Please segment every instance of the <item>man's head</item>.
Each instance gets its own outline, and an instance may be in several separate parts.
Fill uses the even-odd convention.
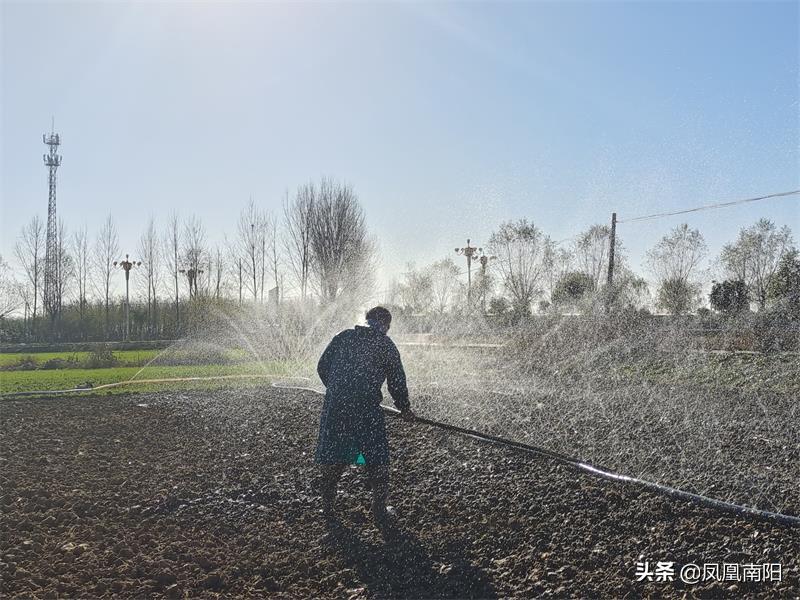
[[[366,315],[366,319],[369,326],[385,334],[389,329],[391,324],[392,316],[389,310],[380,306],[376,306],[367,311]]]

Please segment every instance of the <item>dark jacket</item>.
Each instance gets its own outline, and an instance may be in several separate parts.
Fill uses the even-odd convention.
[[[319,360],[317,371],[326,388],[315,461],[325,464],[342,464],[355,462],[360,453],[368,464],[386,464],[389,460],[388,441],[386,435],[383,411],[380,406],[383,399],[381,388],[385,380],[397,408],[403,410],[410,407],[405,374],[398,349],[388,336],[370,327],[357,326],[337,334],[327,347]]]

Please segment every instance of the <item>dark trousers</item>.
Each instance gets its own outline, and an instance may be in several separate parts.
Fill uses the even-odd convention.
[[[374,505],[379,508],[385,507],[389,489],[389,472],[388,465],[384,464],[370,465],[366,465],[367,484],[372,491]],[[335,499],[338,481],[349,465],[343,464],[324,464],[320,466],[322,474],[321,487],[323,502],[332,504]]]

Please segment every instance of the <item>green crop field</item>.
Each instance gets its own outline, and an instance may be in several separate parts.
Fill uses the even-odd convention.
[[[48,361],[59,360],[67,363],[64,368],[79,368],[92,358],[93,353],[85,351],[69,352],[62,352],[0,353],[0,370],[12,369],[23,363],[39,368],[45,365]],[[114,362],[119,366],[143,366],[154,359],[158,362],[166,363],[172,361],[202,362],[203,355],[191,349],[171,348],[164,350],[149,349],[137,350],[113,350]],[[252,361],[253,355],[244,350],[235,348],[221,350],[217,356],[209,361],[220,360],[226,362],[241,362]]]
[[[612,377],[622,381],[638,382],[643,381],[658,385],[677,384],[704,386],[715,389],[722,393],[729,390],[767,391],[781,393],[800,393],[800,356],[796,353],[785,352],[766,355],[759,354],[701,353],[680,357],[665,355],[610,365],[605,379]]]
[[[287,363],[274,361],[262,363],[247,362],[225,365],[192,365],[135,367],[116,367],[92,369],[64,369],[16,371],[0,371],[0,394],[29,391],[70,389],[90,383],[95,387],[105,384],[138,380],[166,379],[192,377],[206,377],[283,376],[290,375],[296,371],[294,366]],[[111,388],[117,391],[149,390],[162,388],[164,383],[149,383]]]
[[[37,365],[42,365],[51,360],[58,359],[66,361],[81,363],[89,359],[91,352],[43,352],[39,353],[0,353],[0,368],[5,368],[12,367],[19,364],[22,359],[30,361]],[[162,351],[158,350],[122,350],[112,353],[119,363],[131,365],[142,365],[153,359]]]

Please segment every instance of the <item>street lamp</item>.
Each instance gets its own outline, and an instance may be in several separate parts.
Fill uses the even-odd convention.
[[[202,269],[190,268],[188,269],[180,269],[179,272],[186,275],[189,283],[190,298],[197,295],[197,276],[205,272]]]
[[[479,260],[481,267],[481,284],[482,310],[485,316],[486,313],[486,272],[489,261],[497,259],[497,256],[484,254],[480,249],[481,255],[478,260]]]
[[[123,269],[125,273],[126,289],[125,314],[125,341],[129,341],[129,276],[131,269],[142,264],[140,261],[130,261],[127,253],[124,261],[113,261],[114,268],[118,266]]]
[[[462,248],[456,248],[455,252],[460,255],[466,256],[468,269],[468,288],[467,292],[468,298],[468,311],[471,306],[471,266],[473,258],[477,252],[482,252],[482,248],[474,247],[470,246],[470,239],[467,239],[467,245]]]

